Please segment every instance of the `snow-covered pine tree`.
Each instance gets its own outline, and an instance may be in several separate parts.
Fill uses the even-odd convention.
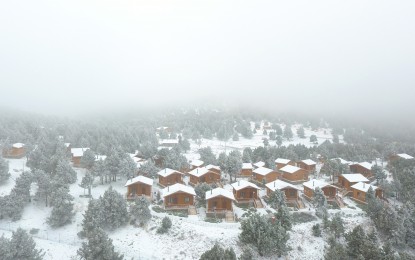
[[[167,233],[170,228],[171,228],[172,224],[172,222],[170,218],[166,216],[162,219],[162,226],[157,229],[157,233],[162,234]]]
[[[103,260],[122,260],[124,256],[116,252],[111,239],[107,235],[104,230],[98,227],[91,231],[90,235],[88,237],[88,242],[82,242],[82,248],[78,249],[77,254],[81,259],[86,260],[94,260],[98,259]]]
[[[67,161],[62,160],[58,162],[56,169],[56,174],[54,177],[54,179],[56,183],[61,185],[72,184],[76,182],[77,178],[77,174]]]
[[[10,175],[9,170],[9,165],[7,161],[0,156],[0,183],[1,183],[9,179]]]
[[[234,141],[239,141],[239,134],[236,132],[234,132],[232,139]]]
[[[153,178],[157,176],[157,174],[160,170],[159,168],[155,166],[154,161],[150,159],[151,160],[149,160],[143,164],[141,166],[139,169],[140,174],[141,174],[148,177]]]
[[[0,254],[1,259],[6,260],[15,260],[19,259],[23,260],[42,260],[45,253],[41,250],[36,249],[36,244],[33,239],[25,230],[19,228],[13,232],[10,240],[4,238],[0,238],[0,251],[1,255]],[[4,249],[4,245],[2,246],[3,243],[7,244],[5,249]],[[5,250],[5,253],[1,251]]]
[[[303,126],[299,127],[297,130],[297,134],[299,138],[305,138],[305,131]]]
[[[199,184],[195,186],[195,192],[199,201],[199,202],[201,205],[205,205],[206,201],[205,202],[206,192],[212,189],[212,188],[209,184],[202,182],[204,183],[199,183]]]
[[[129,179],[136,176],[137,172],[137,165],[134,161],[130,156],[126,156],[120,163],[120,166],[121,168],[119,172],[123,175],[128,179]]]
[[[74,206],[72,202],[74,198],[69,194],[69,189],[62,187],[57,189],[57,190],[53,192],[53,200],[51,201],[51,205],[53,201],[53,208],[50,216],[46,222],[52,227],[60,227],[66,224],[70,223],[74,215],[73,210],[73,206]]]
[[[329,228],[331,232],[333,232],[335,238],[338,238],[344,234],[345,230],[343,220],[339,212],[335,214],[335,215],[332,219],[329,225]]]
[[[244,149],[242,155],[242,159],[243,163],[252,163],[252,158],[251,160],[252,153],[252,149],[249,147],[248,147]]]
[[[281,135],[278,135],[276,138],[276,144],[279,148],[281,146],[283,141]]]
[[[406,230],[405,237],[405,243],[410,247],[415,249],[415,208],[412,203],[408,201],[403,207],[404,223],[403,223]]]
[[[287,124],[284,129],[283,136],[285,139],[290,140],[293,138],[293,133],[290,125]]]
[[[82,230],[79,234],[80,237],[88,237],[90,233],[91,234],[93,230],[99,227],[102,227],[103,221],[103,214],[101,206],[101,202],[100,199],[91,199],[89,202],[88,207],[83,216],[84,217],[82,223]]]
[[[146,198],[142,196],[140,197],[136,197],[133,205],[130,206],[130,213],[131,215],[140,226],[142,226],[146,225],[151,218],[151,212],[149,208],[150,204]]]
[[[93,176],[98,177],[99,177],[101,184],[104,184],[104,178],[106,183],[107,182],[107,178],[109,174],[107,168],[105,161],[100,159],[101,160],[96,161],[93,167],[91,173],[92,171]]]
[[[317,137],[317,136],[313,134],[313,135],[310,136],[310,142],[313,143],[317,143],[318,142]]]
[[[323,218],[327,217],[328,214],[327,209],[327,201],[325,196],[322,190],[318,187],[314,190],[313,199],[313,203],[316,209],[316,216]]]
[[[96,159],[96,155],[91,149],[87,149],[83,154],[83,155],[80,162],[81,166],[87,169],[91,169],[94,165]]]
[[[49,198],[51,194],[53,187],[53,186],[50,175],[45,173],[43,170],[35,170],[33,174],[34,175],[34,179],[37,184],[38,188],[36,193],[36,197],[40,198],[44,198],[45,202],[45,206],[48,207]]]
[[[230,152],[227,158],[226,167],[225,169],[226,171],[230,176],[231,180],[233,175],[236,182],[236,175],[240,173],[242,168],[242,156],[239,151],[235,150],[234,150]]]
[[[81,183],[82,184],[78,185],[84,189],[84,195],[85,193],[85,189],[89,190],[88,191],[88,196],[91,197],[91,191],[94,180],[94,177],[88,170],[85,175],[82,179]]]
[[[329,243],[329,247],[326,247],[324,257],[325,260],[334,260],[332,259],[341,260],[350,260],[350,259],[347,253],[346,249],[341,243],[337,242],[335,238],[334,237],[330,237],[329,240],[328,245]]]
[[[233,248],[226,249],[226,250],[222,248],[219,244],[215,243],[215,244],[211,249],[204,252],[200,258],[200,260],[237,260],[236,255],[233,249]]]
[[[215,165],[217,164],[217,160],[216,157],[213,152],[210,146],[204,148],[200,148],[198,151],[200,155],[200,160],[202,160],[205,164],[206,165],[212,164]]]
[[[105,191],[104,195],[100,198],[103,215],[103,227],[111,229],[115,229],[121,226],[126,224],[128,221],[128,214],[127,205],[125,200],[121,194],[109,187],[109,189]]]

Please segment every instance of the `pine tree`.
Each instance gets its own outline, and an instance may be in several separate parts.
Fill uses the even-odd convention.
[[[317,143],[318,142],[317,137],[316,135],[311,135],[310,138],[310,142],[313,143]]]
[[[87,169],[91,169],[94,165],[96,160],[96,156],[94,152],[90,149],[87,149],[83,154],[83,155],[80,162],[82,167],[86,168]]]
[[[230,176],[231,180],[233,175],[236,181],[236,175],[240,173],[242,168],[242,156],[239,151],[235,150],[230,152],[227,158],[225,170]]]
[[[253,260],[253,256],[252,251],[248,248],[244,248],[240,257],[239,256],[239,260]]]
[[[209,184],[205,183],[201,183],[195,186],[195,192],[199,201],[200,204],[203,205],[206,203],[206,199],[205,201],[206,196],[206,192],[212,189],[212,188]]]
[[[313,235],[317,237],[321,237],[321,231],[320,224],[316,224],[312,226],[312,231]]]
[[[327,201],[325,196],[322,190],[318,187],[314,190],[313,199],[313,204],[315,205],[316,209],[316,215],[321,218],[327,217],[328,214],[327,209]]]
[[[279,148],[282,144],[283,142],[283,141],[281,136],[279,134],[276,138],[276,143]]]
[[[8,260],[13,260],[17,259],[26,260],[42,260],[45,253],[40,250],[36,249],[36,245],[32,237],[28,235],[26,231],[20,228],[13,232],[10,240],[8,241],[4,238],[0,239],[0,245],[1,259]],[[2,246],[2,242],[6,244],[6,247]],[[5,254],[3,254],[2,250],[6,250]]]
[[[343,221],[341,217],[340,213],[336,213],[331,222],[330,223],[329,227],[330,231],[334,233],[335,238],[339,238],[340,236],[344,234],[345,231]]]
[[[332,259],[341,260],[349,260],[346,249],[345,248],[342,244],[337,242],[332,236],[329,240],[329,246],[330,247],[326,248],[324,258],[326,260],[334,260]]]
[[[102,227],[103,221],[103,212],[101,207],[101,203],[100,199],[91,199],[89,202],[88,207],[84,214],[83,215],[82,227],[82,231],[79,233],[80,237],[88,237],[91,232],[96,228]]]
[[[120,167],[121,167],[119,171],[122,175],[126,176],[127,179],[129,179],[137,174],[137,165],[134,161],[130,156],[126,156],[120,163]]]
[[[297,130],[297,134],[299,138],[305,138],[305,131],[303,126],[299,127]]]
[[[56,169],[56,174],[54,178],[55,182],[62,185],[71,184],[75,183],[77,179],[77,174],[69,164],[68,162],[62,160],[58,162]]]
[[[48,207],[48,202],[52,192],[53,186],[50,176],[47,174],[42,170],[35,170],[33,175],[38,187],[36,194],[37,198],[44,198],[46,207]]]
[[[109,175],[105,161],[100,159],[96,162],[95,163],[91,171],[91,172],[95,177],[99,177],[101,184],[104,184],[104,179]]]
[[[387,177],[385,172],[382,167],[377,165],[373,165],[371,169],[375,176],[377,181],[377,183],[381,184],[386,178]]]
[[[276,133],[274,131],[270,131],[269,134],[269,139],[272,140],[276,140]]]
[[[103,260],[122,260],[124,256],[116,252],[112,242],[112,239],[108,238],[107,234],[101,228],[97,228],[91,232],[88,237],[88,242],[83,242],[81,248],[77,252],[78,256],[82,259],[87,260],[94,260],[98,259]]]
[[[11,176],[9,172],[9,165],[7,161],[0,156],[0,183],[1,183],[9,179],[10,175]]]
[[[251,160],[252,153],[252,149],[248,147],[243,150],[242,159],[243,163],[252,163],[252,158]]]
[[[278,124],[273,124],[273,128],[276,132],[277,136],[281,136],[283,135],[283,131],[280,125]]]
[[[110,187],[109,189],[105,191],[104,195],[100,198],[103,215],[103,224],[102,226],[110,229],[114,229],[120,227],[128,222],[128,216],[127,205],[125,200],[121,194],[114,190]]]
[[[214,154],[210,146],[207,146],[209,147],[199,149],[198,151],[200,155],[200,160],[202,160],[205,164],[206,165],[212,164],[215,165],[217,164],[216,156]]]
[[[283,136],[285,139],[290,140],[293,138],[293,133],[290,125],[286,125],[284,129]]]
[[[167,233],[170,228],[171,228],[172,224],[172,223],[169,217],[168,218],[167,216],[162,219],[162,223],[161,228],[160,226],[157,230],[157,233],[162,234]]]
[[[66,224],[70,223],[74,215],[73,210],[73,197],[69,193],[69,189],[65,188],[66,187],[61,187],[56,190],[53,194],[53,204],[53,208],[50,216],[47,221],[50,226],[55,227],[60,227]]]
[[[150,204],[146,198],[144,197],[136,197],[133,205],[130,206],[130,213],[135,220],[136,220],[136,224],[138,222],[140,226],[146,225],[151,218],[151,212],[149,208]]]
[[[232,140],[235,141],[239,141],[239,135],[236,131],[233,135]]]
[[[145,176],[152,178],[157,176],[157,174],[160,170],[160,169],[156,167],[153,161],[154,160],[148,160],[146,163],[142,164],[140,168],[139,169],[140,174],[144,175]]]
[[[215,243],[215,244],[211,249],[204,252],[200,258],[200,260],[236,260],[236,255],[233,249],[233,248],[226,249],[226,250],[222,248],[219,244]]]
[[[410,247],[415,249],[415,208],[412,203],[408,201],[403,207],[403,220],[404,218],[403,224],[405,228],[405,244],[406,244]]]
[[[184,139],[180,141],[179,140],[179,145],[181,149],[182,150],[186,152],[190,150],[190,141],[189,143],[188,139]]]
[[[88,191],[88,196],[91,197],[91,191],[93,184],[94,180],[94,176],[88,171],[87,172],[84,177],[83,177],[80,185],[79,186],[84,189],[84,195],[85,193],[85,189],[89,190]]]

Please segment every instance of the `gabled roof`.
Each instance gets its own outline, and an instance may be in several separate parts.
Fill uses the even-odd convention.
[[[192,160],[190,163],[190,165],[197,167],[199,167],[203,165],[205,163],[203,161],[199,160]]]
[[[108,157],[105,155],[96,155],[95,157],[95,161],[104,160]]]
[[[289,183],[285,182],[281,180],[276,180],[272,182],[266,184],[266,187],[270,189],[271,191],[275,191],[276,189],[281,190],[285,189],[286,188],[291,188],[295,189],[300,190],[299,188]]]
[[[64,143],[65,147],[68,147],[72,144],[69,143]]]
[[[196,168],[189,172],[189,174],[197,177],[200,177],[208,173],[210,171],[207,168],[203,167],[199,168]]]
[[[253,172],[260,175],[265,176],[273,172],[273,170],[268,168],[262,167],[255,169]]]
[[[251,187],[259,190],[260,188],[256,185],[250,182],[243,180],[241,180],[236,182],[231,184],[231,185],[235,190],[239,190],[249,187]]]
[[[178,144],[179,142],[179,140],[177,139],[164,139],[160,141],[160,145],[167,144]]]
[[[163,177],[166,177],[174,173],[178,173],[183,175],[184,174],[179,171],[168,168],[166,168],[164,169],[159,171],[158,174],[159,175]]]
[[[215,165],[210,164],[205,167],[206,168],[209,170],[214,169],[220,171],[221,170],[220,167]]]
[[[208,200],[216,197],[221,196],[228,198],[232,200],[235,200],[235,198],[232,192],[222,188],[219,187],[212,190],[207,191],[206,194],[206,200]]]
[[[142,175],[138,176],[127,181],[125,185],[125,187],[129,186],[136,183],[143,183],[147,185],[152,186],[153,184],[153,179],[147,178],[149,177],[141,176]]]
[[[161,194],[162,198],[173,194],[179,192],[183,192],[191,195],[196,196],[195,190],[192,187],[184,185],[180,183],[176,183],[176,184],[169,186],[161,190]]]
[[[310,159],[305,159],[307,160],[302,160],[303,163],[309,166],[316,165],[316,161],[315,163],[314,161]]]
[[[330,184],[324,181],[320,180],[313,179],[309,181],[303,183],[303,186],[309,188],[313,190],[318,187],[319,188],[321,189],[322,188],[329,186],[329,187],[333,187],[337,189],[337,187]]]
[[[397,154],[398,157],[405,159],[414,159],[414,157],[409,155],[405,153],[400,153],[402,154]]]
[[[361,174],[343,174],[340,176],[343,176],[347,181],[352,182],[369,182],[369,180]]]
[[[89,148],[71,148],[71,153],[73,157],[82,157],[84,152],[87,150],[89,150]]]
[[[258,167],[256,168],[263,167],[265,166],[265,162],[261,161],[258,162],[253,164],[253,166]]]
[[[281,158],[277,158],[275,161],[275,163],[282,164],[287,164],[292,160]]]
[[[330,160],[338,160],[341,164],[345,164],[349,165],[350,163],[350,162],[341,158],[333,158]]]
[[[285,166],[280,169],[279,170],[283,172],[289,173],[291,174],[303,169],[300,168],[295,166],[289,165],[287,165]]]
[[[364,168],[370,170],[371,170],[372,166],[372,164],[367,162],[363,162],[359,163],[356,163],[351,165],[359,165]]]
[[[24,144],[22,143],[15,143],[11,146],[14,148],[20,148],[24,147]]]
[[[374,191],[377,189],[380,189],[376,186],[374,186],[363,182],[359,182],[355,184],[350,187],[361,191],[366,192],[368,191],[371,186]]]
[[[242,165],[242,169],[253,169],[253,165],[250,163],[243,163]]]

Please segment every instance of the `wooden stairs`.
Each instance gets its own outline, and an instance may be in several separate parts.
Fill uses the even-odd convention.
[[[225,221],[228,222],[235,222],[234,215],[235,214],[231,211],[227,211],[225,214]]]

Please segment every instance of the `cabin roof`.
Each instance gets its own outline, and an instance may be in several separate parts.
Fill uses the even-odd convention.
[[[253,165],[250,163],[243,163],[242,165],[242,169],[253,169]]]
[[[178,192],[183,192],[194,196],[196,195],[195,191],[192,187],[184,185],[180,183],[176,183],[161,190],[161,194],[162,198],[166,197]]]
[[[206,200],[208,200],[216,197],[221,196],[228,198],[232,200],[235,200],[235,198],[232,192],[228,190],[219,187],[214,189],[213,189],[206,192]]]
[[[405,153],[400,153],[402,154],[397,154],[398,157],[405,159],[414,159],[414,157],[409,155]]]
[[[302,160],[302,162],[309,166],[316,165],[316,161],[315,163],[314,161],[310,159],[305,159],[307,160]]]
[[[213,169],[218,170],[220,171],[220,167],[215,165],[210,164],[205,167],[206,168],[209,170]]]
[[[11,146],[14,148],[20,148],[24,147],[24,144],[22,143],[15,143]]]
[[[210,171],[205,167],[200,167],[202,168],[196,168],[189,172],[189,174],[194,176],[199,177],[204,175]]]
[[[371,186],[374,191],[378,189],[378,187],[373,185],[368,184],[363,182],[359,182],[355,184],[350,187],[364,192],[368,192],[369,189]]]
[[[199,160],[192,160],[190,163],[192,166],[199,167],[203,165],[205,163],[203,161]]]
[[[273,170],[268,168],[262,167],[255,169],[253,172],[260,175],[265,176],[273,172]]]
[[[84,152],[87,150],[89,150],[89,148],[71,148],[71,153],[73,157],[82,157]]]
[[[298,171],[302,169],[300,168],[295,166],[289,165],[287,165],[283,167],[280,170],[280,171],[292,174],[293,173],[297,172]]]
[[[147,178],[149,177],[141,176],[142,175],[138,176],[127,181],[125,185],[125,187],[129,186],[136,183],[143,183],[147,185],[152,186],[153,184],[153,179]]]
[[[352,182],[368,182],[369,180],[361,174],[343,174],[340,176],[343,176],[347,181]]]
[[[231,184],[231,185],[235,190],[239,190],[249,187],[251,187],[259,190],[260,188],[256,185],[250,182],[243,180],[241,180],[236,182]]]
[[[178,173],[182,175],[184,174],[179,171],[168,168],[166,168],[164,169],[159,171],[158,174],[159,175],[163,177],[166,177],[172,175],[170,174]]]
[[[260,167],[264,167],[265,166],[265,162],[261,161],[258,162],[253,164],[255,167],[259,168]]]
[[[320,188],[320,189],[328,186],[331,187],[333,187],[337,189],[337,187],[330,184],[322,180],[313,179],[309,181],[303,183],[303,186],[313,190],[316,188]]]
[[[275,163],[282,164],[287,164],[292,160],[281,158],[277,158],[275,161]]]
[[[70,143],[64,143],[65,147],[69,148],[68,147],[72,144]]]
[[[167,144],[178,144],[179,142],[179,140],[177,139],[164,139],[160,141],[160,145]]]
[[[292,188],[297,190],[301,190],[299,188],[291,184],[281,180],[276,180],[272,182],[266,184],[266,187],[273,191],[277,190],[275,189],[281,190],[287,188]]]

